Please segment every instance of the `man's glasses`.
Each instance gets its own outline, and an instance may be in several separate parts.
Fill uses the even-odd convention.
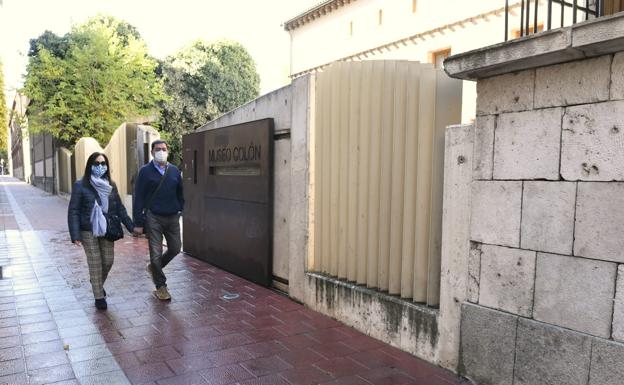
[[[104,165],[102,166],[106,165],[106,161],[100,161],[102,162],[95,161],[94,164],[95,166]]]

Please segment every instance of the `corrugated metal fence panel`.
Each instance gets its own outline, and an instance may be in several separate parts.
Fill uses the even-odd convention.
[[[382,90],[384,79],[384,63],[380,61],[373,62],[370,94],[363,97],[370,98],[370,109],[371,113],[370,118],[370,139],[369,143],[370,153],[370,163],[368,183],[369,192],[368,201],[368,215],[369,219],[366,240],[368,244],[367,257],[367,278],[366,285],[373,288],[378,287],[378,273],[377,269],[379,250],[379,242],[378,231],[379,227],[380,189],[381,131]],[[360,188],[365,188],[365,186],[360,186]]]
[[[347,280],[354,282],[357,281],[357,242],[358,198],[358,162],[359,158],[358,154],[359,136],[358,134],[360,122],[360,99],[355,95],[360,95],[361,89],[361,76],[362,70],[361,65],[357,67],[359,73],[349,77],[349,89],[351,93],[349,100],[348,130],[348,149],[347,153],[348,169],[348,190],[346,194],[348,198],[347,205],[347,240],[346,244],[347,258]]]
[[[328,112],[330,115],[329,137],[331,150],[329,167],[331,176],[330,183],[330,194],[329,198],[330,206],[330,219],[329,223],[330,229],[330,252],[328,256],[330,269],[326,272],[334,276],[338,276],[339,230],[339,203],[340,193],[339,189],[340,185],[340,140],[341,136],[340,117],[340,66],[337,66],[330,74],[331,97],[330,102],[330,109]]]
[[[429,221],[431,197],[431,178],[432,170],[431,159],[433,150],[432,144],[435,104],[435,71],[429,68],[422,68],[419,88],[418,121],[417,133],[418,139],[418,153],[417,164],[415,169],[417,182],[416,193],[415,236],[415,256],[413,276],[413,300],[417,302],[426,302],[428,268],[428,256],[429,252],[428,243],[430,234]]]
[[[396,67],[394,87],[393,130],[391,162],[391,186],[390,198],[389,255],[389,284],[388,293],[394,295],[401,295],[401,277],[403,230],[404,203],[405,157],[406,151],[405,144],[406,130],[406,113],[407,109],[406,100],[406,84],[408,80],[408,62],[398,62]]]
[[[352,157],[357,159],[358,176],[356,184],[357,194],[357,215],[356,222],[357,226],[356,241],[356,262],[357,276],[356,283],[364,285],[367,281],[368,236],[369,206],[369,178],[371,122],[371,82],[373,66],[372,62],[368,61],[360,63],[359,86],[361,91],[355,95],[362,95],[362,98],[354,98],[354,104],[359,107],[357,116],[359,120],[358,130],[354,135],[358,137],[357,157],[352,153]]]
[[[403,214],[403,226],[401,258],[401,298],[413,298],[414,289],[413,285],[414,279],[415,245],[415,230],[416,208],[417,174],[412,171],[417,169],[418,153],[418,113],[419,109],[410,106],[419,106],[420,88],[420,76],[421,68],[418,66],[409,66],[406,85],[407,89],[406,94],[406,105],[407,105],[405,121],[406,126],[405,143],[405,176],[403,196],[404,207]]]
[[[461,112],[461,85],[430,65],[403,61],[338,62],[317,75],[314,141],[314,248],[309,270],[320,272],[419,302],[437,306],[439,298],[440,254],[444,138],[444,127],[459,121]]]
[[[339,117],[339,122],[338,127],[339,131],[338,146],[339,175],[338,226],[338,250],[337,254],[338,264],[338,276],[347,278],[347,250],[348,214],[349,196],[347,195],[348,189],[348,176],[349,172],[348,168],[349,148],[349,121],[350,77],[348,63],[342,63],[339,67],[339,76],[338,80],[339,88],[339,101],[337,113]]]

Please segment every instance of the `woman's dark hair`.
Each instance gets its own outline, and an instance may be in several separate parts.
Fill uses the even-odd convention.
[[[99,152],[94,152],[88,157],[86,164],[82,181],[84,185],[90,186],[91,185],[90,181],[92,173],[91,168],[94,164],[96,159],[100,156],[104,157],[107,167],[106,171],[101,178],[108,179],[111,185],[115,185],[111,179],[110,174],[110,163],[107,156],[103,153]]]

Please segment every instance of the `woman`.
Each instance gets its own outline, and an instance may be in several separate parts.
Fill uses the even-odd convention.
[[[68,213],[68,223],[71,240],[75,245],[83,247],[85,251],[96,308],[103,310],[107,308],[106,295],[103,285],[113,264],[114,256],[114,242],[104,237],[107,229],[107,216],[117,216],[131,233],[134,229],[134,224],[128,215],[119,195],[115,185],[111,180],[108,159],[104,153],[94,152],[87,160],[83,178],[74,183]]]

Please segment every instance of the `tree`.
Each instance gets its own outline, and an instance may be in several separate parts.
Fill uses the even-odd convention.
[[[43,34],[36,38],[30,40],[30,48],[28,54],[29,57],[37,57],[41,48],[44,48],[50,52],[54,56],[60,58],[65,58],[69,46],[68,39],[68,35],[60,37],[47,29]]]
[[[165,92],[168,97],[162,103],[161,130],[171,146],[175,162],[181,158],[181,139],[183,135],[226,112],[253,99],[258,96],[260,79],[253,58],[240,43],[223,41],[211,44],[201,41],[197,41],[166,60],[160,64],[160,71],[163,75]]]
[[[36,132],[48,132],[67,146],[73,146],[78,139],[84,136],[92,136],[103,145],[108,142],[113,131],[123,122],[135,117],[153,114],[163,97],[162,83],[157,77],[155,71],[157,63],[148,56],[146,47],[135,28],[126,23],[107,16],[99,16],[82,25],[74,26],[71,32],[60,38],[49,32],[32,41],[24,91],[31,100],[28,110],[29,130]]]
[[[8,113],[7,109],[5,96],[4,91],[4,79],[2,62],[0,60],[0,158],[5,159],[5,165],[8,165],[8,157],[10,153],[9,149],[8,136]]]

